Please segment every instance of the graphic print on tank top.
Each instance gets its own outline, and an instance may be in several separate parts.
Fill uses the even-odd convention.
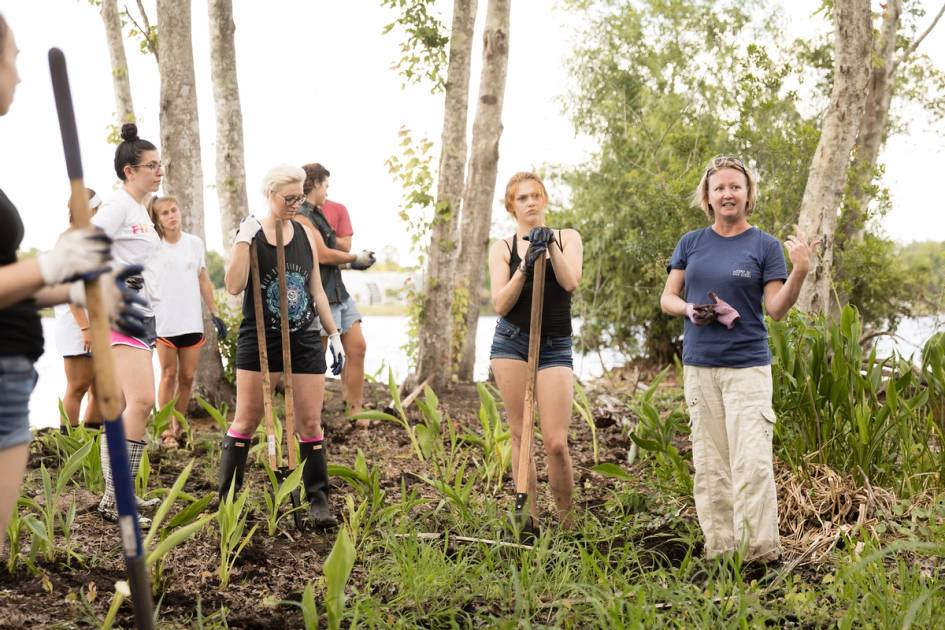
[[[291,333],[307,329],[314,319],[315,313],[307,287],[310,272],[295,263],[286,261],[286,277],[289,329]],[[280,297],[278,275],[277,269],[271,269],[262,279],[261,288],[265,297],[264,306],[267,329],[280,330]]]

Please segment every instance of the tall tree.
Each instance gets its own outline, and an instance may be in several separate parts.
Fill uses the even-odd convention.
[[[461,238],[457,269],[457,291],[467,293],[468,304],[465,320],[465,338],[457,372],[458,377],[465,381],[472,380],[475,355],[475,345],[477,325],[480,309],[479,289],[482,279],[495,193],[499,143],[502,130],[501,118],[507,73],[509,46],[510,0],[489,0],[483,38],[483,64],[480,79],[478,103],[472,135],[472,147],[466,184],[463,197]]]
[[[216,110],[216,185],[221,217],[224,250],[228,257],[231,247],[231,242],[241,220],[247,213],[248,204],[245,180],[243,125],[237,76],[234,39],[235,25],[233,18],[232,0],[209,0],[211,59],[211,72]]]
[[[445,89],[445,99],[436,198],[424,285],[423,302],[419,327],[418,380],[432,375],[431,385],[438,390],[446,385],[452,370],[453,317],[452,312],[453,282],[457,248],[457,226],[462,200],[467,150],[467,119],[471,53],[478,0],[454,0],[452,25],[449,43],[449,58]]]
[[[203,186],[198,109],[192,45],[191,0],[157,0],[157,26],[159,33],[157,49],[160,80],[160,116],[162,160],[165,166],[164,192],[177,198],[182,212],[182,225],[184,230],[205,240]],[[228,398],[230,393],[227,387],[215,337],[211,335],[201,353],[195,383],[195,391],[212,400]],[[214,330],[208,314],[204,311],[204,330]]]
[[[112,70],[112,78],[117,110],[116,115],[119,130],[122,123],[135,121],[135,117],[126,57],[124,47],[121,18],[117,6],[117,0],[102,0],[100,14],[104,24],[109,54]]]
[[[833,85],[830,102],[824,117],[820,139],[811,164],[807,184],[801,204],[799,229],[809,237],[822,239],[821,253],[814,261],[797,303],[798,308],[806,312],[829,312],[831,308],[831,274],[833,258],[833,238],[853,148],[864,109],[869,78],[873,35],[869,0],[837,0],[833,3],[834,33],[834,62]]]

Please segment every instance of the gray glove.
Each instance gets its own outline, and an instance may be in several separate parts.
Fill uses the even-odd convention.
[[[363,250],[358,253],[355,260],[350,263],[350,268],[356,270],[365,270],[371,267],[376,261],[374,252],[367,250]]]

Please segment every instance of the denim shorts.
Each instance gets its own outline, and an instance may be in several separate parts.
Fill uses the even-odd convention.
[[[33,437],[29,427],[29,398],[39,378],[31,360],[23,356],[0,357],[0,450],[29,443]]]
[[[344,302],[330,304],[331,313],[335,324],[339,332],[345,333],[356,323],[362,321],[362,317],[356,306],[354,299],[349,296]],[[323,336],[327,334],[323,326],[322,331]]]
[[[528,362],[528,355],[529,335],[519,327],[499,317],[496,328],[490,352],[490,359],[514,359]],[[539,361],[538,370],[553,367],[566,367],[573,370],[572,345],[572,339],[569,335],[564,337],[543,337],[540,342]]]

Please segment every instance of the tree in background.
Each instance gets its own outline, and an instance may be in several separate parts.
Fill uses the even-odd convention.
[[[127,61],[122,33],[123,24],[117,6],[117,0],[102,0],[101,4],[100,13],[104,24],[112,72],[112,79],[116,103],[116,124],[110,136],[110,141],[116,144],[120,141],[120,128],[123,123],[136,121],[135,117]]]

